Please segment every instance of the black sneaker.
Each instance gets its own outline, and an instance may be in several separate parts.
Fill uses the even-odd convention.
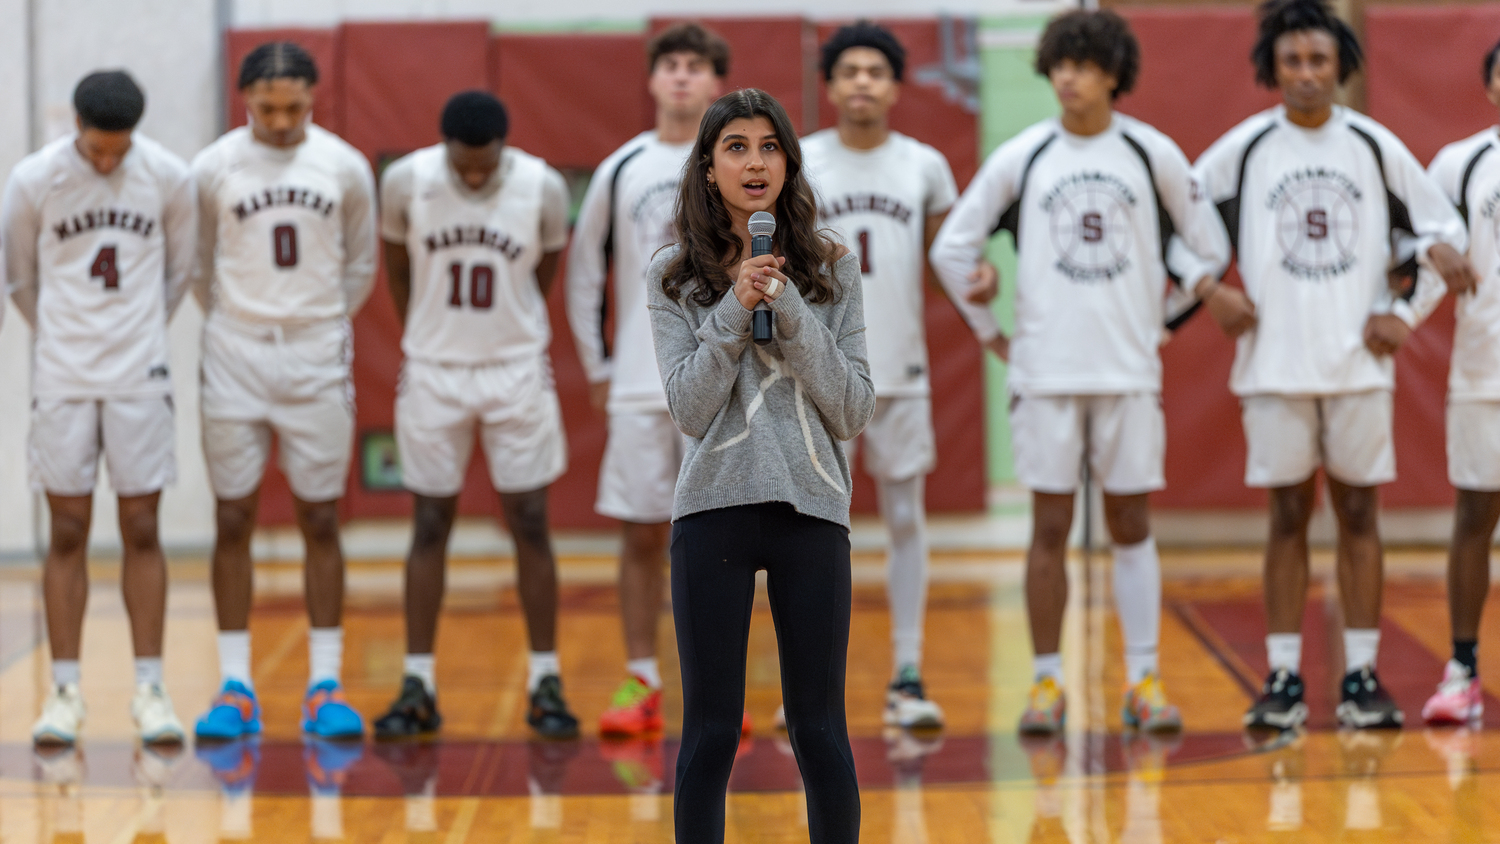
[[[576,738],[579,733],[578,719],[569,711],[562,694],[561,681],[557,675],[547,675],[541,679],[536,690],[530,695],[530,708],[527,715],[527,723],[542,737],[552,739]]]
[[[1308,710],[1304,700],[1304,683],[1299,675],[1284,669],[1278,669],[1267,677],[1261,695],[1244,715],[1243,720],[1245,727],[1252,729],[1292,730],[1304,724],[1308,716]]]
[[[418,676],[406,675],[403,679],[402,688],[398,697],[391,705],[388,712],[374,722],[374,736],[379,740],[407,738],[437,733],[443,720],[437,708],[435,696],[429,693],[424,683]]]
[[[1404,721],[1404,714],[1380,683],[1373,669],[1367,666],[1346,674],[1340,685],[1341,701],[1336,710],[1336,716],[1340,726],[1357,729],[1396,729],[1401,727]]]

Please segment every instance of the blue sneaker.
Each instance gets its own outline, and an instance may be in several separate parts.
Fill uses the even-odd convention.
[[[198,720],[195,726],[195,735],[199,740],[226,741],[260,733],[262,729],[259,705],[252,690],[236,680],[230,680],[225,682],[209,711]]]
[[[304,765],[309,786],[318,794],[337,794],[341,789],[348,769],[361,759],[364,753],[363,743],[343,741],[338,742],[309,737],[304,739]]]
[[[344,699],[341,687],[336,680],[323,680],[309,689],[304,700],[302,730],[316,738],[331,739],[355,739],[363,736],[363,719]]]
[[[255,737],[195,746],[194,751],[198,759],[208,765],[213,776],[227,794],[247,792],[253,787],[260,759],[260,738]]]

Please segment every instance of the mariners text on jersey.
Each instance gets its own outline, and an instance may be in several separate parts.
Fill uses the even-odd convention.
[[[820,207],[820,216],[826,220],[834,219],[844,214],[860,212],[871,212],[885,214],[904,224],[910,221],[913,211],[909,206],[894,198],[876,193],[848,194],[825,204]]]
[[[57,234],[59,241],[65,241],[76,235],[104,228],[113,228],[139,235],[144,238],[150,237],[157,224],[155,218],[132,210],[110,208],[93,210],[72,215],[61,222],[52,224],[53,231]]]
[[[333,214],[336,203],[315,190],[290,186],[274,186],[255,193],[236,203],[232,209],[237,220],[241,221],[258,212],[278,207],[297,206],[319,212],[326,218]]]
[[[480,246],[489,248],[502,253],[508,260],[515,261],[522,253],[526,244],[517,242],[509,235],[501,231],[477,225],[455,225],[424,236],[423,242],[430,254],[440,249],[464,246]]]

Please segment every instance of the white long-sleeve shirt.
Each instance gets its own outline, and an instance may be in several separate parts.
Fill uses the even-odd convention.
[[[1237,247],[1239,272],[1259,317],[1257,328],[1240,336],[1229,385],[1236,395],[1273,394],[1316,395],[1394,388],[1394,360],[1376,356],[1364,346],[1363,331],[1370,314],[1393,312],[1415,325],[1418,314],[1391,293],[1387,273],[1392,263],[1392,213],[1408,215],[1418,261],[1425,263],[1428,248],[1439,240],[1462,251],[1467,243],[1463,225],[1454,208],[1396,136],[1371,119],[1337,105],[1324,125],[1311,129],[1292,124],[1281,105],[1248,118],[1213,144],[1196,163],[1194,173],[1225,217]],[[1433,283],[1431,273],[1419,276],[1418,286]],[[1408,292],[1416,299],[1425,299],[1420,289]]]
[[[931,263],[947,285],[958,285],[975,266],[989,237],[1003,227],[1012,230],[1017,241],[1016,327],[1010,350],[1009,386],[1017,394],[1087,395],[1161,390],[1161,365],[1158,351],[1163,331],[1168,272],[1188,284],[1222,272],[1228,261],[1228,241],[1221,223],[1192,180],[1186,158],[1167,136],[1138,120],[1116,112],[1108,129],[1094,136],[1071,135],[1056,118],[1033,125],[994,151],[951,211],[931,248]],[[1175,234],[1177,246],[1167,251],[1163,240]]]
[[[536,269],[545,254],[560,251],[567,242],[567,190],[563,176],[540,159],[508,145],[489,184],[477,192],[466,187],[449,164],[445,145],[439,144],[409,154],[386,167],[381,182],[381,236],[387,241],[404,245],[410,258],[411,290],[401,349],[408,358],[439,364],[477,365],[545,354],[551,335],[546,303],[537,282]]]
[[[948,212],[958,195],[949,164],[938,150],[894,131],[878,148],[854,150],[841,143],[836,129],[825,129],[802,139],[804,170],[818,197],[820,223],[834,230],[850,250],[860,257],[870,370],[877,397],[926,396],[930,391],[924,317],[925,233],[927,217]],[[988,307],[968,304],[961,289],[947,291],[983,343],[994,337],[999,330]]]
[[[1459,296],[1455,305],[1456,320],[1449,380],[1449,398],[1460,400],[1500,400],[1500,231],[1500,129],[1492,126],[1468,138],[1445,146],[1430,163],[1429,173],[1443,193],[1465,215],[1469,239],[1468,256],[1481,280],[1473,294]],[[1435,279],[1431,285],[1442,291],[1441,281]]]
[[[366,158],[342,139],[314,124],[308,124],[305,140],[292,148],[278,148],[257,141],[247,126],[228,132],[196,156],[191,167],[197,184],[201,220],[196,277],[197,293],[205,308],[219,309],[239,320],[287,324],[323,321],[353,315],[368,297],[374,283],[377,257],[374,178]]]
[[[128,154],[109,176],[99,174],[77,149],[75,134],[54,141],[21,161],[10,176],[0,208],[0,238],[5,244],[8,285],[18,311],[35,328],[34,396],[61,398],[135,397],[170,394],[167,323],[186,291],[194,260],[197,218],[192,182],[186,163],[146,136],[135,132]]]
[[[646,304],[645,273],[656,250],[674,242],[673,211],[682,172],[693,143],[664,144],[653,130],[636,136],[605,159],[596,170],[580,208],[567,261],[566,298],[568,318],[583,368],[590,383],[610,381],[608,412],[650,412],[667,410],[667,401],[657,363]],[[606,273],[605,241],[612,235],[614,279],[615,327],[612,345],[604,335],[603,313]]]

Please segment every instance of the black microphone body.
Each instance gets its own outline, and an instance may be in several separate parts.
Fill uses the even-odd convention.
[[[775,222],[773,215],[766,212],[753,213],[749,222],[751,237],[751,258],[772,254],[772,236],[774,232]],[[752,315],[752,339],[758,345],[766,345],[772,340],[774,314],[764,300],[755,305]]]

